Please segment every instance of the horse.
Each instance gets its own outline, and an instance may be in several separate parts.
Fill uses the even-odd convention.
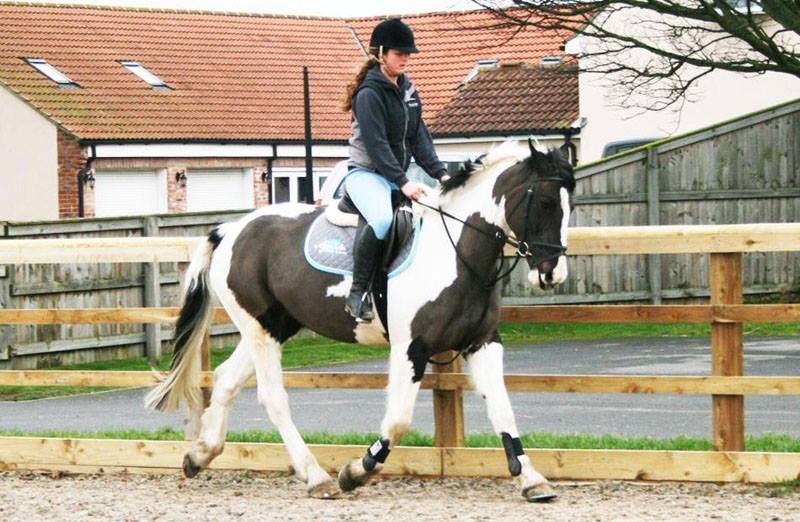
[[[305,261],[303,249],[304,234],[323,210],[311,205],[287,203],[265,207],[214,229],[196,250],[185,275],[183,304],[178,317],[171,370],[144,399],[148,408],[164,411],[174,410],[183,397],[195,420],[186,429],[198,436],[182,462],[185,476],[194,477],[223,451],[229,411],[242,386],[255,372],[258,400],[280,433],[297,476],[306,483],[308,494],[315,498],[333,498],[367,483],[382,467],[390,452],[410,428],[415,401],[427,363],[433,355],[453,349],[467,361],[476,390],[486,401],[489,419],[503,442],[510,474],[518,480],[521,494],[527,501],[547,501],[556,497],[554,491],[524,453],[503,377],[503,346],[497,331],[500,308],[499,281],[505,244],[517,246],[517,258],[527,261],[529,281],[546,289],[567,279],[566,243],[575,181],[573,169],[557,150],[539,152],[533,145],[509,141],[491,150],[480,163],[464,169],[413,207],[419,221],[417,253],[405,270],[387,281],[386,324],[378,316],[370,323],[356,322],[343,308],[353,278],[316,270]],[[386,410],[377,440],[361,459],[352,460],[341,469],[336,481],[320,466],[293,423],[282,378],[281,345],[303,327],[335,340],[354,343],[390,345]],[[214,371],[210,405],[204,410],[199,378],[201,343],[211,319],[212,290],[242,335],[232,355]]]

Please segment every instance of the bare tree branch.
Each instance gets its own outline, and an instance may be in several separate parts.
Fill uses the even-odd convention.
[[[647,109],[659,110],[671,106],[688,95],[692,86],[709,73],[716,70],[757,74],[779,72],[800,78],[800,0],[586,0],[578,2],[569,0],[471,0],[491,12],[497,24],[566,32],[582,37],[585,44],[578,55],[581,71],[612,76],[620,88],[620,100],[628,103],[635,98],[634,94],[647,94]]]

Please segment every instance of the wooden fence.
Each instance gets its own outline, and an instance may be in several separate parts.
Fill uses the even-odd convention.
[[[503,322],[588,322],[711,323],[711,376],[506,375],[509,391],[705,395],[712,395],[712,452],[572,450],[526,450],[544,474],[555,479],[631,479],[771,482],[800,477],[800,454],[744,452],[744,395],[800,395],[800,376],[743,377],[742,323],[750,321],[786,322],[800,320],[800,305],[742,305],[742,255],[746,252],[800,251],[800,224],[786,224],[679,227],[621,227],[572,229],[569,236],[570,252],[577,255],[709,253],[711,300],[710,305],[536,306],[503,308]],[[435,448],[396,448],[385,472],[398,474],[478,476],[506,476],[503,450],[463,448],[464,436],[462,394],[472,386],[457,364],[437,370],[423,378],[422,387],[434,390],[436,435]],[[0,439],[0,467],[7,469],[46,468],[80,472],[113,471],[171,472],[179,468],[187,443],[176,442],[42,439],[10,437]],[[186,261],[200,238],[89,238],[82,240],[9,240],[0,242],[0,263],[76,263],[90,261],[129,263]],[[0,324],[133,323],[158,324],[175,320],[176,308],[131,308],[121,309],[0,310]],[[146,386],[154,383],[150,372],[0,371],[0,385],[88,386]],[[230,444],[211,467],[226,469],[286,470],[290,463],[281,445],[259,444]],[[386,374],[358,374],[286,372],[286,387],[379,389],[386,386]],[[332,470],[364,452],[357,446],[313,446],[322,465]],[[204,361],[203,386],[212,386],[207,356]],[[223,310],[215,310],[215,322],[228,321]]]
[[[576,170],[575,208],[572,220],[573,227],[684,225],[716,225],[742,223],[800,222],[800,99],[787,103],[690,133],[659,141],[600,162],[579,166]],[[524,271],[516,271],[503,288],[508,303],[565,304],[613,302],[650,302],[657,304],[671,300],[707,299],[710,295],[708,258],[689,253],[669,253],[664,255],[591,255],[570,258],[570,279],[553,293],[545,297],[534,295],[527,284]],[[800,256],[795,252],[762,251],[748,254],[743,260],[743,286],[746,295],[800,290]]]

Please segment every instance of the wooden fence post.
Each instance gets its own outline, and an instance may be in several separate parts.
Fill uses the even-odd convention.
[[[655,147],[647,148],[646,179],[648,218],[648,225],[653,226],[660,225],[660,198],[659,175],[660,170],[659,161],[659,150]],[[647,257],[647,265],[649,284],[652,303],[659,306],[662,302],[661,257],[659,254],[649,254]]]
[[[0,308],[5,309],[15,308],[11,292],[14,269],[14,265],[0,265]],[[16,341],[17,326],[13,325],[0,325],[0,361],[8,361],[11,357],[11,347]],[[0,239],[7,235],[7,225],[3,221],[0,225]]]
[[[435,447],[463,447],[465,443],[463,400],[463,389],[455,390],[433,390],[433,398],[435,433]],[[432,365],[434,374],[449,373],[461,373],[461,357],[457,357],[450,365]],[[453,358],[453,352],[450,351],[433,356],[433,360],[440,362],[445,362]]]
[[[160,295],[160,266],[158,262],[144,263],[144,297],[143,302],[145,307],[159,307],[161,302]],[[162,355],[161,332],[161,324],[145,324],[146,342],[146,355],[149,363],[154,366],[159,363]],[[150,237],[155,237],[159,236],[159,231],[158,218],[154,216],[148,216],[144,218],[143,236]]]
[[[201,354],[201,370],[204,372],[211,370],[211,355],[210,328],[204,335]],[[203,407],[206,408],[210,405],[210,400],[212,389],[210,388],[203,388]]]
[[[712,439],[714,451],[744,451],[744,397],[740,395],[712,395]],[[743,376],[743,323],[721,322],[713,322],[711,326],[712,361],[712,374],[716,376]],[[741,304],[743,300],[742,253],[710,254],[710,265],[711,305],[727,304]]]

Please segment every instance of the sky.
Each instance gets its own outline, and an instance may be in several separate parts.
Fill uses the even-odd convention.
[[[398,0],[392,1],[376,0],[368,1],[346,0],[232,0],[219,1],[209,0],[48,0],[44,2],[33,1],[32,3],[54,3],[166,8],[193,10],[207,10],[236,12],[282,14],[291,15],[356,17],[394,14],[398,15],[441,11],[470,10],[480,8],[471,0]]]

